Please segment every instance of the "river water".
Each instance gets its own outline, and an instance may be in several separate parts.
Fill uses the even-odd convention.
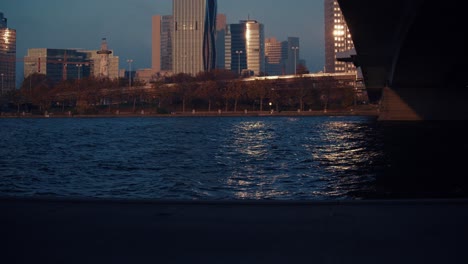
[[[439,144],[429,143],[428,135],[439,138],[438,129],[421,125],[383,125],[370,117],[188,117],[166,118],[61,118],[39,119],[0,119],[0,196],[27,197],[49,197],[171,200],[333,200],[399,197],[406,198],[457,197],[466,195],[465,180],[450,163],[431,167],[434,161],[452,161],[457,164],[464,162],[452,153],[467,149],[466,143],[449,140]],[[433,153],[441,154],[446,158],[434,157]]]

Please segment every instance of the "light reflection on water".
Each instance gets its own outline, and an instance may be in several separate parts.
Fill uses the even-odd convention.
[[[0,195],[27,196],[39,196],[43,195],[106,198],[143,199],[221,200],[242,199],[309,200],[338,199],[355,199],[355,193],[371,191],[382,156],[382,149],[373,120],[364,117],[282,118],[256,117],[236,118],[110,119],[90,119],[0,120],[4,128],[0,132]]]

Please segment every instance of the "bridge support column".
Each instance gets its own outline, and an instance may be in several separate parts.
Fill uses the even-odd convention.
[[[387,87],[383,89],[380,109],[380,113],[379,120],[382,121],[417,121],[422,119],[401,97],[399,94],[392,89]]]
[[[381,114],[379,118],[382,121],[416,121],[420,120],[431,121],[438,121],[448,120],[455,121],[468,120],[468,88],[463,87],[441,88],[401,88],[396,89],[384,88],[381,103]]]

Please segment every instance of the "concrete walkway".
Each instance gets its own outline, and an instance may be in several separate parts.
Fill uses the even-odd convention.
[[[313,202],[157,202],[141,201],[37,200],[0,198],[0,263],[173,263],[379,263],[468,263],[468,201],[462,200]]]

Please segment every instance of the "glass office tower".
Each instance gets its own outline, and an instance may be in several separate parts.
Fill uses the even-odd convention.
[[[7,19],[3,15],[3,13],[0,13],[0,71],[1,93],[3,94],[8,91],[16,89],[16,30],[7,28]]]
[[[283,67],[282,63],[283,59],[282,54],[282,44],[275,38],[267,38],[265,42],[265,58],[266,62],[265,69],[267,75],[274,76],[282,75],[283,71]]]
[[[175,74],[180,73],[195,75],[203,71],[209,71],[214,69],[216,64],[216,57],[215,40],[216,30],[217,4],[217,0],[173,0],[173,15],[174,23],[173,46],[173,70]]]
[[[173,28],[173,15],[162,16],[161,33],[161,41],[160,45],[161,55],[161,71],[171,72],[173,68],[172,56],[173,56],[172,42]]]
[[[225,61],[227,69],[240,74],[244,71],[248,71],[250,75],[260,75],[265,73],[265,48],[264,25],[254,20],[245,20],[247,21],[242,21],[238,24],[231,24],[227,27],[226,38],[226,57]]]

